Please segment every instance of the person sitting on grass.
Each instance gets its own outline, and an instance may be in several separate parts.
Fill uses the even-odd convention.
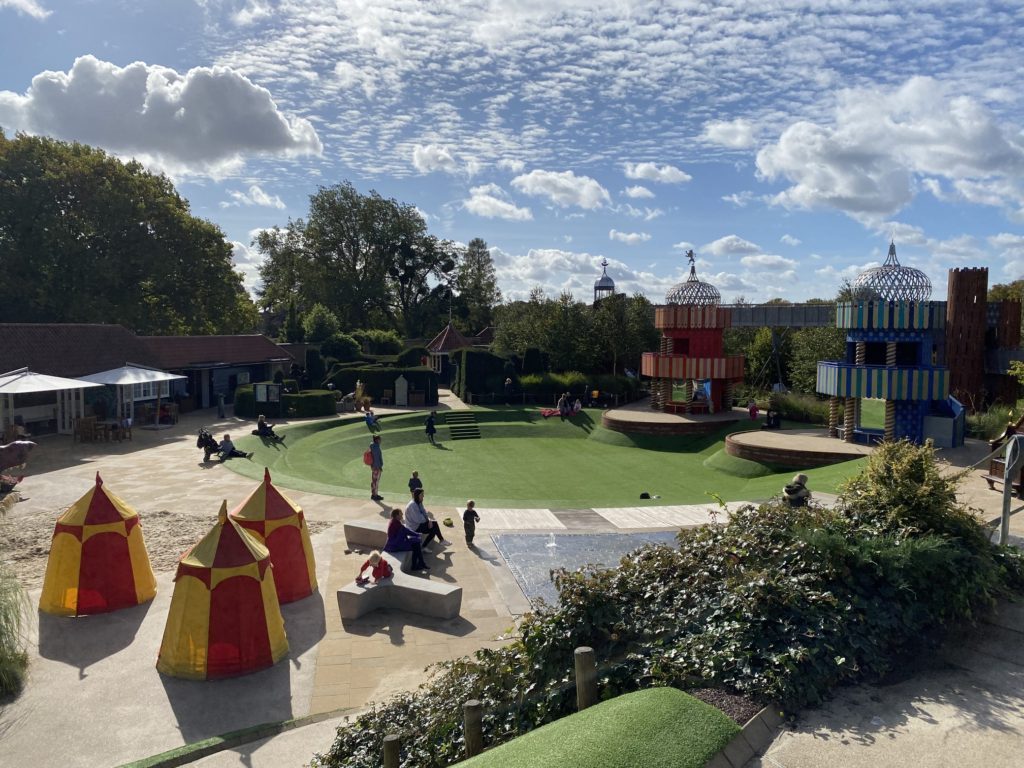
[[[221,442],[218,447],[218,453],[222,462],[229,458],[237,457],[251,459],[252,453],[246,453],[238,450],[231,439],[229,434],[225,434]]]
[[[441,545],[448,545],[441,532],[439,524],[433,519],[423,505],[424,491],[421,487],[412,491],[412,499],[407,506],[405,516],[411,529],[420,533],[426,533],[427,537],[423,544],[429,544],[435,537]]]
[[[423,557],[421,541],[419,533],[409,529],[402,522],[402,509],[394,508],[391,512],[391,517],[387,531],[387,540],[383,549],[389,553],[396,553],[412,551],[412,559],[411,570],[415,571],[422,570],[429,570]]]
[[[274,431],[274,425],[267,423],[265,415],[261,414],[258,417],[256,433],[259,437],[284,441],[284,436],[278,436]]]
[[[364,585],[368,583],[370,579],[363,576],[364,572],[369,568],[371,569],[371,577],[375,583],[393,576],[393,570],[388,562],[383,558],[379,552],[373,551],[361,567],[356,578],[356,584],[360,585]]]
[[[795,476],[790,484],[786,485],[783,490],[784,498],[789,505],[793,507],[805,507],[812,494],[806,486],[808,479],[806,474],[800,473]]]

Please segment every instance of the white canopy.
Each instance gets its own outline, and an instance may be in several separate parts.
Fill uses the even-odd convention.
[[[30,371],[26,367],[0,375],[0,394],[18,394],[81,389],[100,386],[98,383],[41,374]]]
[[[119,385],[123,386],[146,383],[152,383],[183,379],[187,377],[135,364],[128,363],[124,366],[79,378],[83,381],[104,385]]]

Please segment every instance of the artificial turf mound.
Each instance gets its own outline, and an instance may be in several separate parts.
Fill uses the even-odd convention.
[[[681,691],[671,688],[656,688],[623,695],[546,725],[460,764],[466,768],[626,768],[701,768],[737,734],[740,728],[719,710]]]
[[[407,482],[412,470],[418,470],[426,488],[428,508],[457,507],[472,497],[481,508],[578,508],[709,503],[716,496],[727,502],[766,499],[779,493],[792,474],[792,468],[769,467],[717,457],[727,432],[745,428],[741,425],[724,426],[720,432],[704,436],[628,436],[600,427],[600,410],[586,410],[571,419],[543,418],[537,408],[474,408],[482,439],[451,440],[441,412],[438,417],[437,448],[430,445],[424,436],[424,412],[396,414],[380,419],[385,466],[380,488],[388,504],[404,504],[408,498]],[[371,437],[361,418],[296,425],[285,430],[288,439],[283,444],[266,442],[250,436],[237,441],[242,450],[256,452],[252,462],[233,460],[226,465],[237,472],[257,478],[269,466],[275,483],[285,487],[353,498],[369,497],[369,472],[361,459]],[[861,460],[808,471],[811,490],[832,491],[844,479],[858,471]],[[644,501],[639,498],[642,491],[661,498]]]

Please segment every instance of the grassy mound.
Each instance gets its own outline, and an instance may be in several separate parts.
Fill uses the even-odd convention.
[[[764,464],[726,454],[725,449],[720,449],[704,460],[703,464],[705,468],[740,478],[755,478],[777,473],[776,470]]]
[[[740,728],[719,710],[681,691],[671,688],[656,688],[623,695],[549,724],[460,764],[468,768],[619,768],[701,768],[734,737]]]

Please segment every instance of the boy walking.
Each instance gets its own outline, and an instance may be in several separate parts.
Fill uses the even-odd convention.
[[[481,519],[475,509],[475,501],[469,500],[466,504],[466,509],[463,514],[463,520],[467,547],[468,546],[472,547],[475,534],[476,523]]]
[[[384,498],[378,493],[379,487],[379,482],[384,465],[380,443],[381,439],[380,435],[376,433],[369,448],[371,455],[371,499],[375,501],[380,501]]]

